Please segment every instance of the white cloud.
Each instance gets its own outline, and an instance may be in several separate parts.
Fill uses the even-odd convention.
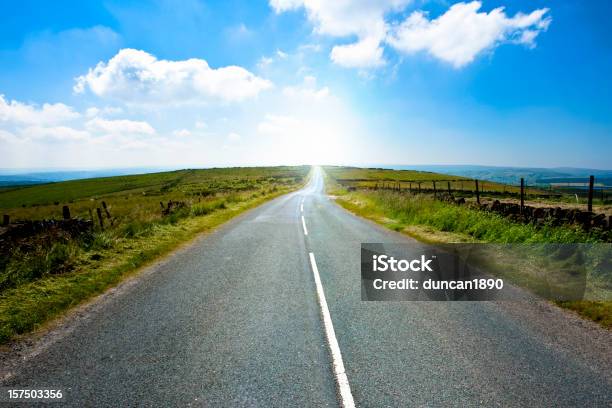
[[[317,88],[317,84],[316,77],[309,75],[304,77],[303,83],[298,86],[288,86],[283,88],[283,95],[293,99],[300,99],[306,102],[314,100],[319,101],[330,96],[329,87]]]
[[[336,37],[349,37],[356,36],[359,40],[352,44],[336,46],[332,49],[330,56],[333,62],[341,66],[350,67],[370,68],[384,65],[383,51],[380,45],[384,40],[387,32],[387,24],[385,20],[385,15],[390,12],[403,10],[410,0],[337,0],[333,1],[313,0],[270,0],[270,4],[276,13],[280,13],[298,9],[302,7],[306,10],[309,20],[313,23],[316,33]]]
[[[227,137],[228,141],[231,142],[237,142],[241,140],[242,138],[240,135],[234,132],[230,132]]]
[[[54,126],[50,127],[40,126],[30,126],[20,130],[20,136],[23,138],[29,139],[61,141],[84,141],[90,139],[90,135],[87,131],[75,129],[65,126]]]
[[[341,66],[349,68],[373,68],[385,65],[385,61],[383,57],[383,49],[380,44],[380,40],[374,37],[362,39],[355,43],[333,47],[330,56],[333,62]]]
[[[273,55],[269,56],[264,56],[260,57],[257,63],[257,69],[264,70],[277,61],[285,60],[291,56],[287,53],[281,50],[277,49]]]
[[[206,123],[206,122],[198,120],[198,121],[195,122],[195,127],[198,129],[205,129],[209,126]]]
[[[230,150],[235,150],[236,147],[239,146],[239,143],[242,139],[241,135],[237,133],[233,132],[231,132],[227,135],[226,140],[226,142],[222,145],[222,149],[225,150],[232,149]]]
[[[267,67],[273,63],[275,58],[262,56],[259,60],[257,64],[257,66],[259,69],[263,69]]]
[[[296,131],[301,131],[303,122],[291,116],[278,115],[270,114],[266,114],[263,121],[258,124],[257,131],[260,134],[270,136],[294,136]]]
[[[240,101],[257,96],[262,91],[271,87],[271,82],[259,77],[239,66],[229,66],[216,69],[211,68],[205,60],[195,58],[178,61],[160,60],[147,52],[133,49],[123,49],[107,62],[101,62],[86,74],[76,78],[74,92],[81,93],[88,89],[99,97],[116,99],[129,103],[154,104],[179,104],[212,100],[218,100],[227,102]]]
[[[173,136],[178,137],[188,137],[192,135],[191,131],[190,131],[187,129],[177,129],[172,132]]]
[[[320,44],[303,44],[298,47],[298,50],[301,52],[311,52],[315,53],[320,52],[322,48]]]
[[[45,103],[40,108],[36,106],[19,102],[14,100],[10,101],[6,100],[4,95],[0,95],[0,122],[9,122],[21,124],[44,125],[57,124],[67,122],[77,118],[81,115],[74,111],[71,107],[61,103],[51,104]]]
[[[420,11],[413,12],[400,24],[390,24],[386,19],[388,15],[403,11],[412,0],[339,0],[333,1],[311,0],[270,0],[270,5],[277,14],[302,8],[306,11],[308,19],[314,26],[315,33],[340,38],[358,38],[354,42],[334,46],[330,53],[331,60],[337,65],[350,68],[369,69],[385,66],[384,49],[386,44],[405,54],[412,54],[423,51],[456,67],[462,67],[473,61],[480,53],[494,48],[502,43],[521,44],[533,49],[538,34],[547,29],[552,20],[548,13],[549,9],[538,9],[528,14],[518,13],[511,18],[506,15],[503,6],[488,12],[478,12],[483,4],[479,1],[461,2],[453,5],[442,15],[434,19],[429,19],[427,13]]]
[[[387,12],[402,10],[411,0],[338,0],[334,1],[312,0],[270,0],[270,4],[276,13],[280,13],[298,9],[302,7],[306,10],[309,19],[315,26],[315,31],[320,34],[324,34],[337,37],[349,36],[353,35],[364,36],[368,34],[385,34],[385,25],[384,16]]]
[[[115,115],[120,114],[124,111],[120,108],[116,107],[106,107],[100,108],[94,107],[86,108],[85,115],[87,118],[91,118],[100,116]]]
[[[7,143],[15,143],[19,142],[20,139],[12,133],[8,131],[1,129],[0,130],[0,141]]]
[[[478,12],[482,5],[480,1],[473,1],[469,3],[457,3],[442,15],[434,19],[430,20],[424,12],[420,11],[413,12],[406,20],[393,29],[388,39],[389,44],[400,51],[409,54],[424,51],[458,68],[469,64],[482,52],[494,48],[505,41],[533,47],[538,34],[548,28],[551,19],[547,14],[549,9],[538,9],[528,14],[519,13],[512,17],[506,15],[503,7],[496,8],[489,12]]]
[[[270,0],[270,6],[274,9],[276,13],[280,13],[296,9],[302,6],[304,2],[303,0]]]
[[[89,131],[111,135],[151,135],[155,134],[155,130],[149,123],[142,121],[136,121],[124,119],[110,120],[99,118],[95,118],[88,121],[85,125]]]

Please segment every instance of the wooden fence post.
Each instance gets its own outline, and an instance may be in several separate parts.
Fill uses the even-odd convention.
[[[92,210],[91,208],[88,208],[89,215],[93,225],[94,221],[95,222]]]
[[[111,219],[111,215],[107,207],[107,205],[105,201],[102,201],[102,205],[106,215],[109,220]]]
[[[65,204],[62,208],[62,213],[64,221],[65,220],[67,220],[71,218],[70,214],[70,210],[68,206],[66,205]]]
[[[101,230],[104,230],[104,223],[102,213],[100,208],[98,206],[96,209],[99,222]]]
[[[409,186],[409,192],[412,192],[412,184],[410,181]]]
[[[420,195],[421,191],[421,184],[419,181],[418,186],[418,192]]]
[[[524,210],[524,178],[521,178],[520,195],[520,213],[523,214]]]
[[[437,194],[436,183],[435,181],[432,181],[433,186],[434,198],[435,198]]]
[[[448,194],[451,195],[451,183],[449,180],[447,183],[448,190]]]
[[[594,177],[592,174],[589,179],[588,201],[587,210],[588,212],[592,212],[593,193],[594,185]]]
[[[10,222],[10,216],[8,214],[4,214],[3,217],[3,226],[8,226]]]
[[[479,187],[478,180],[475,180],[475,191],[476,195],[477,203],[480,204],[480,200]]]

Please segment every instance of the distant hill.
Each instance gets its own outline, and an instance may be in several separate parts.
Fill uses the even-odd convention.
[[[121,168],[117,169],[76,170],[45,170],[23,169],[16,170],[12,169],[0,169],[0,187],[7,187],[31,185],[72,180],[125,175],[150,173],[162,171],[170,169],[154,168]]]
[[[389,169],[425,171],[453,175],[514,185],[519,185],[522,176],[528,185],[536,185],[547,186],[551,183],[570,183],[574,182],[583,183],[588,181],[589,175],[595,175],[597,183],[612,187],[612,170],[587,169],[566,167],[548,168],[501,167],[473,165],[383,165],[373,164],[366,167],[385,168]],[[117,169],[76,170],[52,170],[26,169],[22,170],[0,169],[0,187],[11,187],[31,185],[71,180],[124,175],[152,173],[162,171],[174,170],[177,168],[119,168]]]

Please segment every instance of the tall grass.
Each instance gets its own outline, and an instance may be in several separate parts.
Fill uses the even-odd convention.
[[[379,213],[398,222],[402,225],[426,225],[441,231],[465,234],[479,241],[498,243],[579,243],[600,242],[602,237],[595,233],[590,234],[574,226],[562,226],[522,224],[514,222],[494,213],[485,212],[464,206],[460,206],[435,200],[431,196],[406,194],[390,191],[360,191],[355,193],[349,193],[341,199],[346,200],[356,199],[361,203],[360,212],[367,213]]]
[[[17,249],[7,257],[3,263],[0,275],[0,293],[6,289],[18,286],[41,278],[47,275],[64,273],[72,270],[80,251],[79,244],[73,241],[56,242],[51,245],[40,245],[29,251]]]
[[[189,213],[193,216],[201,216],[209,214],[214,211],[227,208],[226,201],[233,203],[240,202],[241,200],[235,193],[225,200],[217,200],[204,203],[199,203],[192,206]]]
[[[387,190],[359,190],[349,192],[330,177],[326,176],[328,194],[336,196],[339,204],[360,215],[383,223],[392,228],[400,231],[411,225],[426,226],[434,230],[459,234],[482,242],[501,243],[585,243],[610,242],[610,236],[595,230],[588,233],[576,226],[554,226],[550,224],[538,225],[516,223],[495,213],[481,211],[477,209],[434,200],[431,195],[415,195]],[[581,300],[575,301],[554,302],[559,306],[569,309],[608,328],[612,328],[612,302],[606,301]],[[598,290],[602,288],[609,290],[610,276],[602,274],[597,281],[591,282]],[[433,233],[434,240],[444,242],[452,241],[458,237]],[[423,236],[419,234],[418,238],[430,239],[430,235]]]

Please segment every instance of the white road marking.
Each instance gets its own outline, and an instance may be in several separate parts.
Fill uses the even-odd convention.
[[[303,202],[300,207],[301,212],[303,213],[304,211]]]
[[[310,251],[309,255],[315,282],[317,293],[325,330],[326,336],[331,353],[334,373],[340,394],[342,406],[345,408],[351,408],[355,407],[353,398],[344,366],[340,349],[337,340],[325,296],[314,254]]]
[[[304,235],[308,235],[308,231],[306,225],[304,216],[302,214],[301,220],[302,218],[302,222],[304,233]]]

